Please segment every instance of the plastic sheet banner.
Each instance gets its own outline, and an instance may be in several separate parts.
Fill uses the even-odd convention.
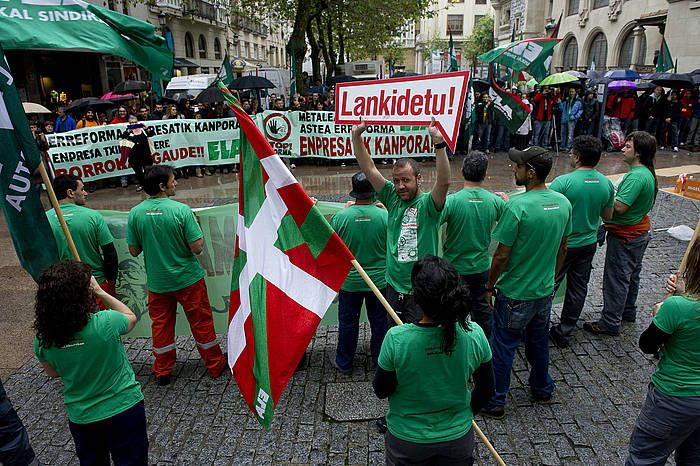
[[[235,248],[237,204],[229,204],[221,206],[198,209],[193,209],[202,229],[205,246],[201,255],[197,257],[207,273],[205,280],[214,319],[215,329],[218,334],[226,333],[228,325],[228,311],[231,286],[231,272]],[[135,258],[129,254],[126,239],[128,212],[99,211],[104,217],[108,227],[114,238],[114,243],[119,259],[119,266],[116,290],[116,297],[126,304],[138,317],[138,322],[134,329],[129,333],[130,337],[151,336],[151,323],[147,308],[147,296],[146,273],[142,254]],[[182,309],[178,306],[177,314],[176,335],[191,335],[190,330]],[[344,206],[340,203],[319,202],[318,206],[328,219]],[[322,324],[337,323],[337,298],[322,320]]]
[[[150,138],[153,144],[155,163],[167,163],[176,167],[197,166],[213,166],[238,163],[240,130],[235,118],[205,120],[201,119],[155,120],[143,122],[155,131],[155,136]],[[267,111],[255,116],[256,123],[278,154],[286,158],[300,158],[317,157],[331,159],[354,159],[351,142],[351,124],[335,124],[333,112],[320,111],[306,112],[283,112]],[[127,162],[122,164],[119,143],[120,136],[127,124],[116,124],[79,129],[65,133],[47,135],[49,146],[49,158],[57,174],[69,173],[79,177],[85,182],[134,174]],[[432,157],[434,153],[427,128],[423,126],[370,125],[362,138],[371,156],[375,158]]]

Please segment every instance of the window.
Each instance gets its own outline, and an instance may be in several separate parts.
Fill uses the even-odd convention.
[[[563,55],[563,62],[562,64],[564,69],[575,69],[577,65],[578,55],[578,47],[577,40],[572,37],[566,44]]]
[[[207,45],[206,40],[204,36],[200,34],[198,42],[199,54],[199,58],[207,59]]]
[[[593,9],[595,9],[607,6],[609,5],[609,0],[594,0],[593,3]]]
[[[600,31],[594,38],[591,44],[588,54],[588,62],[589,66],[593,61],[595,61],[597,69],[603,69],[606,67],[607,59],[607,41],[605,35]]]
[[[579,0],[569,0],[568,4],[567,15],[569,16],[578,14],[579,10],[580,2]]]
[[[635,35],[634,31],[630,31],[625,38],[621,47],[618,66],[622,68],[628,68],[634,64],[644,64],[646,55],[646,38],[644,32],[641,33],[640,42],[640,48],[635,61],[632,60],[633,54]]]
[[[481,4],[485,5],[487,2],[486,0],[476,0],[475,3],[476,4],[478,5]]]
[[[463,30],[464,16],[462,15],[447,15],[447,34],[451,33],[455,35],[463,35]]]
[[[475,15],[474,18],[474,26],[476,26],[485,15]]]
[[[214,58],[217,59],[221,59],[222,57],[221,48],[221,44],[218,38],[214,38]]]
[[[646,60],[647,46],[646,40],[646,36],[644,32],[641,33],[639,52],[637,58],[637,64],[644,65]]]
[[[192,35],[188,32],[185,35],[185,57],[188,58],[193,58],[194,56],[194,48]]]
[[[258,44],[254,44],[253,47],[253,53],[252,57],[254,58],[258,58],[259,57],[258,52]]]

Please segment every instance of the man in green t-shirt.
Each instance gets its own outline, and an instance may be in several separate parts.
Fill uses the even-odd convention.
[[[431,192],[421,192],[421,176],[418,164],[415,160],[408,158],[399,158],[392,167],[392,181],[387,180],[376,167],[362,138],[367,126],[364,122],[353,126],[352,133],[353,150],[361,169],[377,193],[377,198],[387,207],[388,213],[387,242],[386,297],[388,302],[404,322],[419,322],[421,311],[412,302],[411,270],[416,262],[427,255],[437,255],[438,247],[438,229],[440,218],[440,212],[444,207],[450,180],[450,168],[446,150],[446,144],[434,121],[428,127],[436,152],[436,180]]]
[[[201,356],[211,377],[216,378],[223,373],[227,365],[216,337],[205,281],[206,272],[194,256],[202,252],[204,245],[202,232],[192,211],[188,206],[170,199],[174,195],[177,184],[173,168],[167,165],[154,165],[144,176],[143,189],[151,196],[130,210],[128,219],[127,240],[130,254],[135,257],[144,252],[148,291],[148,309],[152,324],[153,349],[155,361],[152,369],[159,385],[168,385],[176,358],[175,336],[176,308],[178,303],[182,306]]]
[[[524,339],[527,358],[531,368],[529,380],[533,401],[548,401],[554,390],[554,383],[548,373],[549,354],[548,335],[555,274],[563,262],[567,245],[567,237],[571,231],[571,203],[561,194],[546,188],[545,181],[552,167],[552,156],[543,148],[534,146],[522,151],[511,149],[508,156],[516,164],[513,168],[516,184],[526,188],[525,193],[512,197],[507,203],[492,236],[498,243],[492,262],[486,289],[487,304],[492,305],[493,291],[498,290],[494,307],[494,325],[491,340],[496,391],[482,412],[489,417],[503,418],[514,356],[520,342]]]
[[[504,193],[495,194],[483,188],[483,184],[488,166],[488,157],[481,151],[472,151],[465,157],[462,167],[462,174],[465,180],[462,190],[448,196],[442,213],[441,222],[446,224],[443,240],[443,257],[455,267],[469,287],[471,304],[471,318],[483,329],[486,336],[490,337],[493,317],[492,311],[485,302],[485,287],[488,277],[491,262],[489,253],[492,231],[503,211],[505,203],[501,195],[507,199]]]
[[[87,264],[92,268],[92,272],[101,288],[111,295],[115,295],[116,282],[118,270],[118,259],[112,236],[101,214],[84,206],[88,194],[81,179],[73,175],[65,174],[56,177],[53,181],[53,188],[60,205],[61,210],[81,261]],[[66,238],[54,209],[50,209],[46,214],[58,247],[59,256],[61,260],[73,260]],[[98,300],[98,305],[104,310],[103,304]]]
[[[607,248],[603,276],[603,307],[600,319],[584,323],[583,328],[591,333],[618,336],[623,322],[635,322],[637,310],[636,305],[644,253],[650,240],[651,221],[648,215],[654,205],[657,189],[657,184],[654,166],[656,147],[656,139],[649,133],[642,131],[635,131],[628,135],[622,150],[624,160],[629,166],[629,170],[619,184],[615,198],[613,217],[605,222]]]
[[[387,217],[387,211],[375,204],[375,192],[363,172],[358,172],[352,178],[352,190],[349,195],[355,198],[354,204],[336,213],[329,222],[379,289],[385,288]],[[370,346],[373,364],[376,366],[384,337],[388,328],[387,313],[382,304],[356,270],[352,269],[348,275],[339,292],[338,301],[339,335],[334,365],[342,373],[347,375],[351,374],[353,358],[356,350],[359,331],[359,322],[362,306],[364,301],[371,330]]]
[[[570,159],[573,169],[570,173],[557,177],[550,185],[550,189],[565,195],[572,205],[572,231],[568,238],[568,246],[565,260],[555,280],[557,289],[566,276],[566,293],[561,313],[560,323],[550,328],[550,337],[557,347],[568,347],[586,298],[589,280],[597,244],[597,232],[601,218],[611,219],[614,201],[614,186],[610,180],[595,169],[601,157],[602,147],[600,140],[591,136],[579,136],[574,139]]]

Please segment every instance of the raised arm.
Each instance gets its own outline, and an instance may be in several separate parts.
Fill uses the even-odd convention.
[[[381,192],[386,182],[385,178],[376,167],[363,142],[362,135],[367,127],[366,122],[362,122],[359,124],[352,127],[352,137],[353,151],[362,171],[370,182],[372,186],[377,193]]]
[[[447,194],[449,188],[451,175],[449,161],[445,147],[440,147],[436,152],[436,181],[431,191],[432,198],[437,210],[441,211],[444,207]],[[439,132],[434,118],[429,127],[429,132],[434,145],[443,144],[445,142],[443,137]]]

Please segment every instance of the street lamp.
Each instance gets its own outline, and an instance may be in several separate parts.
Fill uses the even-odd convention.
[[[160,11],[158,15],[158,22],[162,32],[163,37],[165,37],[166,16],[165,12]]]

